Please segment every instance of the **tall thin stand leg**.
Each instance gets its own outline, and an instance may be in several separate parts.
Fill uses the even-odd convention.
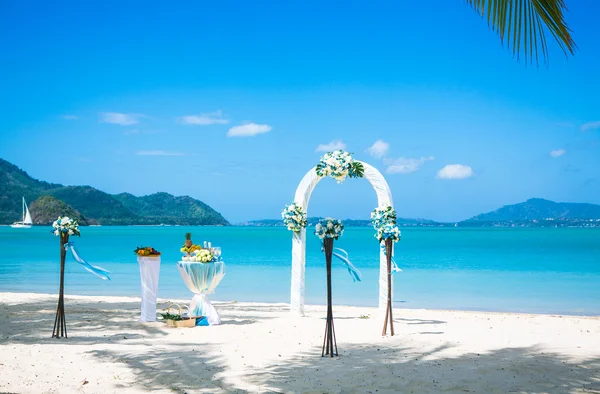
[[[327,278],[327,313],[325,334],[324,343],[322,351],[322,357],[328,355],[331,357],[338,356],[338,352],[333,321],[332,304],[331,268],[333,244],[333,239],[327,237],[324,241],[324,246],[326,258]]]
[[[382,336],[385,336],[387,332],[387,326],[389,320],[390,330],[390,335],[394,336],[393,312],[392,297],[392,289],[391,266],[391,262],[393,250],[393,241],[390,239],[386,239],[385,244],[386,251],[387,269],[387,279],[388,283],[387,300],[387,305],[382,334]]]
[[[53,332],[52,337],[60,338],[63,337],[67,338],[67,332],[65,315],[64,304],[64,275],[66,254],[66,250],[64,246],[68,241],[69,235],[65,234],[60,236],[60,253],[61,259],[60,278],[59,297]]]

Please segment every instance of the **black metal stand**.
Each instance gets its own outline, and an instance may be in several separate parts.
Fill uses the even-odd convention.
[[[338,353],[334,326],[332,308],[332,297],[331,274],[332,255],[333,247],[333,238],[324,238],[324,247],[326,260],[327,278],[327,313],[325,335],[322,352],[322,357],[328,355],[331,357],[338,356]]]
[[[393,241],[390,239],[386,239],[385,243],[387,266],[388,289],[387,296],[387,306],[382,335],[385,336],[387,331],[388,320],[389,318],[390,331],[390,335],[394,336],[393,316],[392,309],[393,311],[392,302],[392,289],[391,268],[391,264],[393,249]]]
[[[64,246],[68,241],[70,235],[66,234],[60,234],[60,254],[61,258],[60,281],[59,299],[58,304],[52,337],[60,338],[63,337],[68,338],[67,334],[67,330],[65,317],[64,302],[64,271],[66,254],[66,250]]]

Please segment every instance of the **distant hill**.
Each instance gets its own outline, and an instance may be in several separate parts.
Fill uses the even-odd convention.
[[[32,202],[42,195],[46,190],[61,187],[61,185],[47,183],[32,178],[24,171],[4,160],[0,158],[0,224],[10,224],[22,218],[22,208],[21,197],[24,197],[27,202]]]
[[[50,225],[56,220],[58,216],[67,216],[77,220],[80,225],[98,224],[94,219],[88,219],[79,212],[67,204],[51,196],[41,196],[29,205],[33,223],[39,225]]]
[[[405,227],[421,226],[419,227],[433,227],[450,226],[450,224],[436,222],[431,220],[421,219],[416,219],[398,218],[396,223],[400,226]],[[262,220],[255,220],[242,223],[239,225],[246,226],[269,227],[275,227],[284,226],[282,219],[264,219]],[[372,225],[370,220],[343,219],[342,221],[345,227],[371,227]],[[323,217],[310,217],[308,220],[308,226],[314,226]]]
[[[39,181],[6,160],[0,159],[0,224],[10,224],[22,217],[21,197],[23,196],[29,204],[30,211],[35,224],[47,224],[49,219],[61,213],[79,217],[81,224],[124,225],[153,225],[160,224],[183,225],[229,225],[226,219],[219,213],[203,202],[187,196],[176,197],[166,193],[160,193],[139,197],[126,193],[112,195],[89,186],[66,186]]]
[[[584,203],[561,203],[539,198],[533,198],[521,203],[503,206],[497,210],[472,217],[469,221],[504,221],[509,220],[518,221],[537,220],[549,218],[558,219],[600,219],[600,205]]]
[[[467,220],[456,223],[445,223],[422,219],[416,219],[398,218],[397,222],[400,227],[534,227],[600,227],[600,205],[584,203],[560,203],[538,198],[533,198],[522,203],[505,206],[494,211],[475,216]],[[283,221],[279,219],[264,219],[251,221],[239,224],[245,226],[283,226]],[[348,227],[367,227],[371,226],[370,220],[358,220],[346,219],[341,221]],[[308,218],[309,226],[314,226],[320,217]]]
[[[600,220],[600,205],[584,203],[567,203],[555,202],[539,198],[533,198],[521,203],[504,206],[494,211],[478,215],[459,223],[461,226],[502,225],[511,225],[529,223],[533,224],[554,225],[562,224],[577,225],[586,222]]]
[[[46,191],[46,194],[50,195],[76,208],[84,215],[88,217],[93,218],[103,225],[134,224],[143,224],[135,215],[113,196],[90,186],[68,186]]]
[[[145,218],[155,223],[195,225],[203,224],[218,225],[225,225],[230,224],[219,213],[215,211],[209,206],[201,201],[185,196],[176,197],[167,193],[162,192],[140,197],[134,196],[128,193],[124,193],[112,196],[116,199],[127,209],[137,216]]]

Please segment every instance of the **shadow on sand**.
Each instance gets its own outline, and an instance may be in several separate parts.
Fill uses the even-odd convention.
[[[321,346],[313,346],[305,351],[291,354],[256,368],[232,365],[222,343],[207,343],[199,336],[185,342],[169,334],[169,329],[160,323],[140,324],[138,318],[139,302],[100,303],[67,298],[67,321],[70,337],[66,340],[50,339],[55,312],[55,301],[46,300],[35,303],[12,305],[11,313],[5,304],[0,304],[0,323],[5,329],[0,344],[15,343],[51,343],[92,345],[97,344],[119,345],[101,349],[92,347],[84,353],[106,364],[121,363],[131,371],[135,380],[122,383],[122,389],[134,386],[148,391],[167,390],[174,392],[283,392],[428,393],[494,393],[517,392],[572,393],[577,392],[600,393],[600,358],[580,362],[536,347],[503,348],[484,353],[456,354],[449,343],[424,351],[402,335],[373,342],[348,344],[338,340],[340,358],[320,358]],[[223,323],[230,325],[264,324],[265,330],[270,332],[270,319],[279,317],[285,306],[239,306],[219,304],[217,308],[223,312]],[[439,325],[445,321],[396,318],[397,324]],[[266,336],[260,327],[253,334],[260,347]],[[432,330],[419,333],[434,336],[441,332]],[[276,312],[271,316],[259,316],[267,312]],[[357,316],[357,323],[363,321]]]
[[[321,349],[317,348],[255,374],[245,377],[250,381],[268,387],[274,392],[301,392],[311,390],[311,384],[316,382],[317,392],[396,393],[439,393],[443,392],[462,393],[503,393],[507,392],[522,393],[573,393],[577,392],[600,393],[600,358],[580,363],[575,363],[558,354],[542,352],[537,347],[521,348],[506,348],[483,354],[469,354],[453,357],[442,354],[452,346],[442,345],[432,351],[418,354],[411,348],[389,348],[364,344],[340,346],[340,358],[319,358]]]

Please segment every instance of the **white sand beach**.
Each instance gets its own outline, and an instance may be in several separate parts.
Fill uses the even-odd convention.
[[[339,358],[321,358],[325,311],[325,306],[308,306],[306,318],[291,318],[287,304],[215,302],[224,322],[221,326],[173,329],[161,323],[139,323],[139,298],[70,296],[65,299],[69,339],[51,339],[57,296],[0,292],[0,393],[138,393],[150,391],[160,393],[223,393],[227,392],[286,393],[557,393],[600,392],[600,317],[586,317],[450,311],[395,309],[396,337],[382,337],[374,308],[334,306]],[[170,300],[160,300],[159,306],[167,306]]]

